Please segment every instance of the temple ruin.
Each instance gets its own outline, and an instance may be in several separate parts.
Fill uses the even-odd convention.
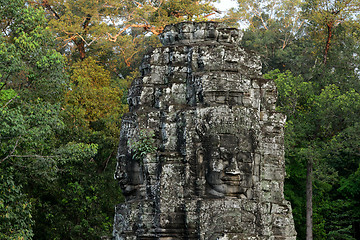
[[[134,81],[129,91],[128,99],[130,112],[123,117],[115,178],[119,181],[126,201],[116,206],[113,233],[115,240],[151,239],[250,240],[295,240],[296,236],[290,203],[284,199],[283,191],[285,171],[284,148],[284,132],[285,116],[275,110],[277,93],[274,81],[261,78],[261,65],[259,57],[238,46],[243,34],[240,30],[224,27],[221,23],[211,22],[186,22],[167,26],[160,37],[163,46],[155,49],[144,57],[141,67],[141,77]],[[132,146],[137,143],[146,147],[139,150]]]

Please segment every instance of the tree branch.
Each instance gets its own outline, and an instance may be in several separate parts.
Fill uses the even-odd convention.
[[[2,91],[2,90],[5,86],[6,84],[6,80],[0,88],[0,91]]]
[[[9,154],[9,155],[4,158],[0,161],[0,164],[8,158],[14,155],[11,154],[13,154],[15,150],[18,145],[18,143],[21,138],[21,136],[19,136],[17,140],[13,149],[12,150]]]
[[[105,171],[108,165],[110,159],[114,153],[114,150],[109,156],[106,161],[105,164],[105,165],[102,171],[103,173]]]
[[[128,25],[120,31],[114,36],[113,36],[109,33],[108,32],[106,33],[108,36],[108,40],[114,42],[116,42],[117,38],[124,32],[129,28],[130,28],[130,25]]]
[[[251,5],[253,8],[258,18],[261,20],[262,24],[267,31],[268,29],[266,25],[266,23],[261,15],[261,14],[252,3]]]
[[[49,156],[33,155],[10,155],[10,157],[25,158],[53,158],[56,156]]]
[[[58,20],[60,19],[60,17],[56,12],[56,11],[52,9],[51,5],[49,4],[48,0],[43,0],[42,3],[40,3],[32,1],[27,1],[28,3],[33,4],[40,5],[45,9],[46,9],[51,12],[54,17]]]
[[[17,97],[18,97],[19,94],[17,94],[12,98],[3,106],[2,107],[1,109],[5,108],[5,107],[9,104]]]

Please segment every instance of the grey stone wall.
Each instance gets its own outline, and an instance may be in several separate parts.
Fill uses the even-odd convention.
[[[273,81],[261,78],[261,63],[256,55],[243,49],[238,45],[243,33],[236,29],[224,28],[220,23],[210,22],[193,23],[187,22],[167,26],[160,37],[163,45],[145,56],[141,68],[141,77],[134,81],[129,91],[130,112],[123,117],[118,154],[118,161],[115,177],[119,182],[126,199],[125,203],[116,206],[114,224],[114,239],[212,239],[238,239],[259,239],[296,240],[290,203],[284,200],[283,191],[285,170],[284,161],[284,145],[283,141],[285,116],[275,111],[277,91]],[[150,131],[154,133],[153,142],[157,150],[148,154],[140,160],[134,158],[134,150],[130,148],[131,142],[139,141],[140,131]]]

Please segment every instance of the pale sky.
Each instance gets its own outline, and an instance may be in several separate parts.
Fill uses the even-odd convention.
[[[235,0],[220,0],[220,2],[214,4],[216,8],[220,10],[221,11],[225,11],[233,7],[236,7],[237,5],[237,1]]]
[[[236,8],[238,5],[237,0],[218,0],[220,1],[214,4],[216,8],[222,12],[222,15],[218,14],[215,15],[215,17],[219,17],[224,16],[224,13],[231,8]],[[241,29],[245,29],[249,26],[241,21],[239,27]]]

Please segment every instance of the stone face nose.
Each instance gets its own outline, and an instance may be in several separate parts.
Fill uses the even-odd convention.
[[[238,163],[235,157],[232,157],[230,161],[228,166],[226,167],[225,172],[226,174],[233,175],[240,175],[240,173],[241,173],[239,168]]]

